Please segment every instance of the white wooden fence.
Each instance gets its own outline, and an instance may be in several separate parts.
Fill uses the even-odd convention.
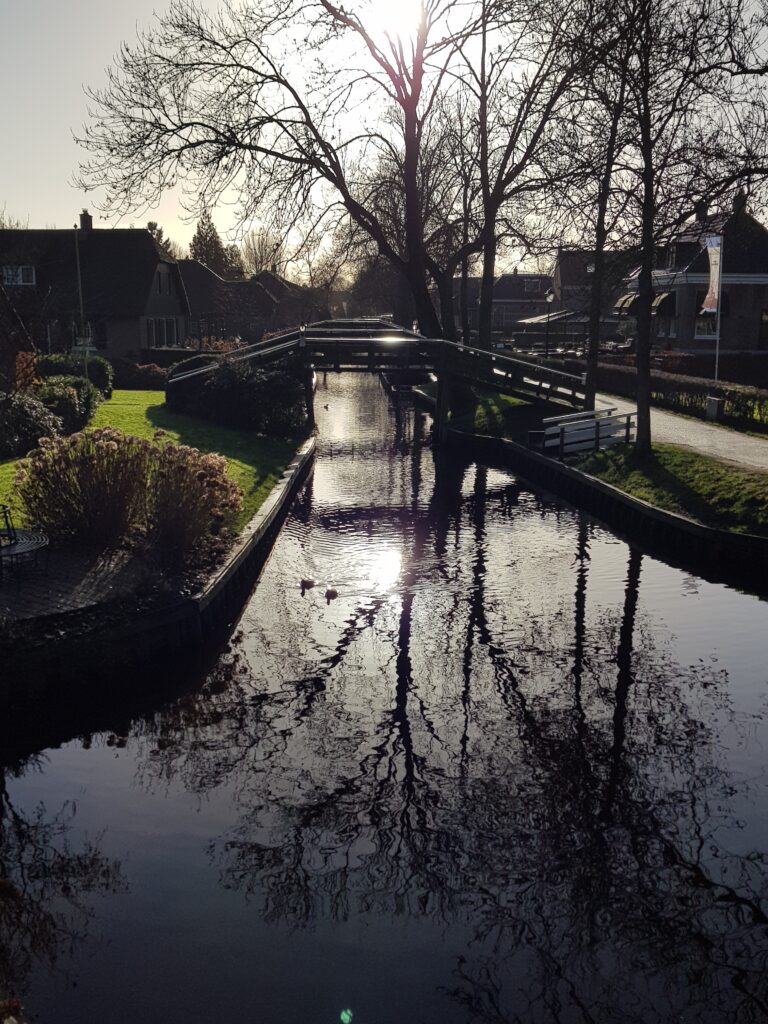
[[[547,454],[556,454],[559,459],[579,451],[598,450],[617,444],[631,444],[636,438],[636,412],[617,415],[614,407],[543,419],[543,431],[532,431],[529,435],[529,444],[542,450]]]

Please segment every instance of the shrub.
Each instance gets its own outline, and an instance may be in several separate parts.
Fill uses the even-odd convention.
[[[37,356],[36,371],[39,377],[46,378],[64,375],[86,377],[86,365],[84,357],[78,354],[66,353],[55,353]],[[114,374],[112,365],[106,358],[96,355],[90,355],[87,361],[87,379],[96,386],[105,398],[112,397]]]
[[[232,521],[242,506],[242,489],[227,477],[227,460],[222,456],[202,453],[196,449],[166,441],[157,448],[150,483],[148,507],[148,520],[151,541],[159,561],[171,567],[198,562],[207,555],[211,538],[221,533]]]
[[[131,390],[161,390],[165,388],[167,376],[167,371],[155,363],[139,364],[122,359],[114,359],[113,363],[114,373],[114,384],[116,388]]]
[[[166,401],[172,409],[206,418],[223,425],[248,429],[277,436],[285,436],[297,433],[306,423],[304,387],[299,377],[299,368],[292,363],[285,363],[281,366],[266,368],[255,367],[242,360],[222,359],[210,373],[167,385]]]
[[[68,537],[88,547],[103,548],[118,545],[145,524],[148,478],[154,450],[150,442],[125,435],[110,427],[59,438],[44,438],[37,449],[19,463],[14,483],[27,519],[59,538]]]
[[[80,545],[100,550],[148,537],[159,561],[173,568],[207,559],[213,541],[230,524],[242,505],[242,489],[226,477],[227,459],[156,438],[155,443],[127,435],[116,429],[102,428],[61,438],[43,439],[39,447],[19,463],[14,482],[25,517],[58,538],[67,538]]]
[[[82,429],[91,421],[102,398],[102,394],[92,382],[84,377],[72,376],[51,376],[35,389],[35,394],[48,408],[62,419],[64,433],[72,433]]]
[[[8,458],[26,454],[38,444],[39,439],[56,436],[62,432],[62,422],[60,417],[56,415],[35,397],[28,393],[20,393],[9,395],[0,393],[0,458]]]

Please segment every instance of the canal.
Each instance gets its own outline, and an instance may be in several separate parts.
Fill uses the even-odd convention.
[[[234,634],[209,672],[191,675],[180,691],[134,714],[115,709],[113,727],[19,757],[5,756],[0,798],[0,994],[17,991],[30,1019],[48,1024],[163,1024],[192,1020],[384,1024],[759,1021],[768,1015],[768,803],[766,799],[768,603],[678,570],[626,545],[604,526],[502,470],[434,456],[424,414],[391,405],[374,376],[330,374],[318,390],[319,450],[314,474],[301,491]]]

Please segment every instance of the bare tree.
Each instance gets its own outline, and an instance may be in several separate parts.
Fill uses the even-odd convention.
[[[225,2],[218,14],[208,14],[185,0],[177,0],[152,30],[120,49],[105,89],[92,92],[93,118],[81,141],[93,156],[81,173],[84,188],[105,187],[108,208],[135,208],[158,197],[173,182],[184,177],[208,207],[230,186],[238,186],[244,218],[255,219],[269,203],[290,220],[317,204],[339,204],[408,280],[423,330],[436,335],[441,329],[429,295],[419,183],[419,163],[423,130],[461,43],[474,29],[473,4],[466,9],[451,0],[424,0],[411,35],[378,34],[366,21],[359,4],[342,8],[329,0],[269,2],[256,6]],[[405,253],[394,251],[375,212],[367,205],[357,169],[394,150],[403,153],[400,172],[404,202]],[[381,113],[391,108],[400,116],[387,122]],[[297,47],[303,55],[300,69],[294,60]]]
[[[285,237],[278,231],[265,228],[256,228],[248,232],[244,238],[241,246],[242,258],[245,271],[248,275],[253,275],[263,271],[267,271],[281,275],[285,274],[288,261],[288,251]]]

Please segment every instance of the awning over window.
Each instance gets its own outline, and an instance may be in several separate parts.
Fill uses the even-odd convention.
[[[553,323],[571,318],[576,314],[566,310],[560,310],[549,313],[541,314],[517,321],[522,325],[529,325],[544,324],[548,321]]]
[[[655,296],[652,303],[652,314],[664,317],[672,317],[676,315],[676,292],[662,292]]]
[[[639,297],[637,292],[632,292],[621,296],[616,302],[614,308],[615,313],[626,315],[632,315],[636,306]]]

